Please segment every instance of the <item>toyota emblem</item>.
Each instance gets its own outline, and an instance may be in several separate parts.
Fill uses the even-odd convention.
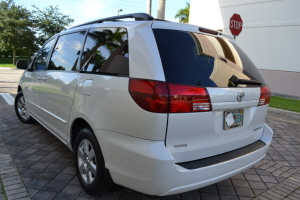
[[[237,95],[237,101],[242,102],[244,100],[245,96],[244,92],[238,92]]]

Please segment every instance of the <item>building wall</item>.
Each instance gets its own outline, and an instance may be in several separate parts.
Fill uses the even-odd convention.
[[[218,0],[224,27],[224,32],[230,35],[229,24],[231,16],[235,13],[239,14],[243,21],[243,29],[239,36],[236,37],[236,41],[252,60],[263,74],[273,93],[282,94],[292,96],[300,97],[300,66],[298,57],[300,57],[300,14],[299,10],[300,6],[300,0]],[[197,0],[191,0],[191,11],[193,13],[192,8]],[[194,14],[191,13],[191,17],[195,18]]]
[[[219,3],[218,0],[190,0],[190,11],[189,24],[197,25],[200,26],[212,29],[214,29],[218,30],[223,29],[223,24],[219,7]]]
[[[293,72],[277,70],[265,70],[261,69],[260,71],[271,88],[272,93],[276,95],[281,95],[285,96],[299,99],[300,97],[300,72]]]

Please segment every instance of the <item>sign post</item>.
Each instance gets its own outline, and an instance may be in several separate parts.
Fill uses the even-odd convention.
[[[243,22],[240,15],[238,14],[234,14],[230,19],[229,27],[231,32],[234,37],[234,38],[240,34],[242,30],[243,24]]]

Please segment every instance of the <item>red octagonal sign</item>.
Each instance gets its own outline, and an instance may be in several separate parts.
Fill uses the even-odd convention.
[[[230,30],[233,36],[237,36],[241,33],[243,24],[243,22],[239,14],[234,14],[230,19],[230,25],[229,23]]]

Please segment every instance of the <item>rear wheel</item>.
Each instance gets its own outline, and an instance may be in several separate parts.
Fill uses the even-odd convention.
[[[99,145],[96,138],[91,130],[87,128],[82,128],[79,132],[76,138],[74,149],[75,163],[75,167],[78,178],[84,190],[88,193],[95,196],[99,195],[102,191],[104,187],[105,183],[105,166],[103,156]]]
[[[26,104],[26,102],[22,91],[21,91],[16,95],[15,99],[14,106],[16,114],[20,121],[24,123],[34,123],[35,121],[29,114]]]

